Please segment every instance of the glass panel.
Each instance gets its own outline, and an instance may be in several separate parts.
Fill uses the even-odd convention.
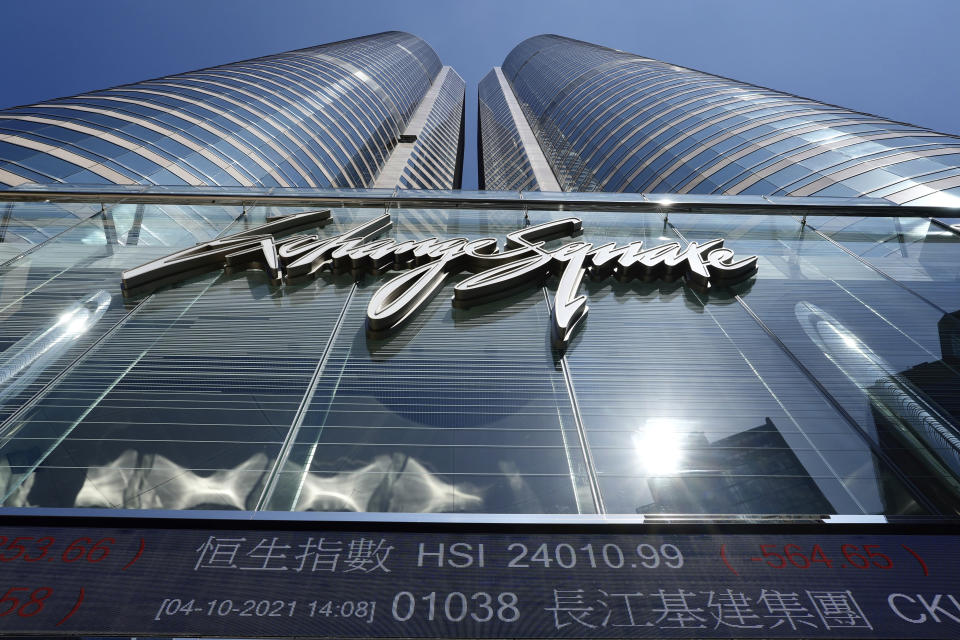
[[[550,313],[539,287],[468,311],[451,308],[452,283],[447,285],[408,325],[388,339],[370,340],[364,334],[364,315],[369,300],[384,279],[358,286],[337,333],[288,460],[280,474],[271,509],[372,511],[570,513],[594,511],[564,379],[549,349],[548,334],[544,331]],[[398,241],[429,238],[501,236],[524,225],[520,212],[400,210],[394,237]]]
[[[260,188],[253,190],[260,206],[107,204],[0,203],[8,262],[0,267],[0,482],[6,506],[524,513],[916,514],[957,512],[960,466],[959,339],[955,261],[957,237],[923,218],[808,217],[807,224],[756,197],[718,200],[772,215],[736,215],[688,200],[666,205],[664,196],[632,196],[641,208],[684,209],[684,213],[602,211],[612,194],[592,194],[579,213],[552,210],[549,201],[580,202],[584,194],[537,194],[539,212],[496,207],[497,194],[440,195],[456,204],[490,209],[396,209],[389,197],[359,208],[334,207],[331,221],[314,231],[322,238],[340,234],[389,211],[395,226],[383,236],[397,240],[503,237],[522,226],[573,216],[583,220],[583,235],[549,242],[546,251],[574,242],[656,245],[721,238],[740,256],[759,255],[759,272],[746,283],[705,292],[677,282],[585,278],[579,289],[589,305],[588,319],[563,352],[551,347],[550,328],[556,277],[467,311],[450,305],[457,274],[407,324],[387,337],[368,337],[364,320],[370,298],[399,271],[364,277],[325,271],[308,280],[274,284],[262,270],[217,270],[127,298],[119,286],[122,271],[209,239],[255,228],[271,217],[324,207],[274,205]]]
[[[321,280],[304,295],[298,287],[276,288],[262,271],[216,272],[125,301],[119,288],[119,271],[171,253],[171,246],[150,246],[169,239],[183,247],[216,234],[194,235],[186,230],[208,229],[206,218],[216,219],[219,207],[201,207],[203,217],[186,221],[191,207],[147,207],[139,238],[145,243],[109,246],[102,230],[100,248],[65,236],[61,247],[49,242],[32,255],[31,276],[40,257],[55,262],[62,273],[48,279],[20,313],[43,311],[45,289],[62,305],[65,287],[77,291],[77,279],[100,283],[96,293],[110,305],[92,330],[89,321],[81,327],[85,339],[60,359],[78,358],[64,374],[49,385],[52,368],[30,390],[39,393],[10,427],[0,455],[6,466],[8,506],[90,506],[136,508],[253,508],[292,419],[343,304],[342,288]],[[378,213],[344,211],[327,228],[334,234]],[[231,232],[263,222],[266,211],[253,209]],[[130,240],[129,211],[120,210],[117,236]],[[64,270],[61,261],[78,262],[70,249],[85,250],[84,272],[75,265]],[[75,233],[92,236],[94,230],[78,229]],[[31,333],[23,341],[38,341]]]
[[[897,465],[942,509],[953,512],[960,460],[954,442],[957,422],[948,409],[933,399],[936,389],[925,389],[928,383],[910,372],[932,360],[948,386],[960,383],[954,365],[941,359],[940,345],[955,324],[943,310],[860,261],[809,228],[801,229],[797,220],[784,216],[750,221],[740,217],[675,216],[670,220],[689,241],[725,237],[729,246],[762,256],[759,273],[749,292],[742,295],[743,303],[780,341],[834,405],[856,423],[876,454]],[[889,485],[883,465],[875,463],[876,471],[870,471],[875,485]],[[890,512],[898,512],[885,497]]]
[[[566,355],[607,511],[617,513],[872,513],[915,508],[898,484],[888,500],[880,486],[889,480],[889,471],[864,472],[879,464],[868,445],[729,294],[701,295],[677,282],[618,282],[611,279],[584,285],[590,308],[587,323]],[[584,217],[584,241],[598,243],[643,240],[648,248],[679,239],[658,215],[592,214]],[[740,254],[757,253],[757,246],[738,239],[727,244]],[[770,276],[770,268],[762,264],[760,272]]]

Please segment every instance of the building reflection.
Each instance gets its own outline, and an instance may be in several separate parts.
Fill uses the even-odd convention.
[[[828,514],[834,512],[834,508],[769,417],[762,424],[711,443],[703,433],[688,434],[673,449],[683,451],[683,471],[676,465],[667,466],[676,454],[664,455],[662,450],[655,448],[650,457],[660,456],[661,461],[648,470],[647,482],[653,501],[637,508],[638,513],[696,514],[703,513],[748,514],[772,514],[795,513]]]
[[[958,453],[956,441],[960,434],[956,425],[960,425],[960,358],[960,310],[944,315],[938,323],[942,359],[923,363],[876,381],[869,391],[871,398],[890,398],[894,403],[892,407],[871,403],[871,412],[877,427],[880,446],[910,475],[924,478],[927,496],[939,502],[948,512],[960,512],[957,500],[960,485],[954,477]],[[933,429],[929,423],[931,416],[936,416],[940,429]],[[919,432],[903,429],[903,423],[914,426]],[[911,393],[896,393],[906,388]]]
[[[958,350],[958,312],[945,315],[938,324],[943,359],[921,364],[900,373],[852,331],[831,315],[809,302],[799,302],[795,308],[796,316],[807,335],[839,370],[866,395],[877,430],[876,437],[881,451],[888,455],[911,476],[924,478],[931,486],[927,494],[952,511],[957,511],[956,497],[960,492],[960,406],[956,397],[956,390],[960,384]]]

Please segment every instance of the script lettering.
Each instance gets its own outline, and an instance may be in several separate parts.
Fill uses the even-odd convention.
[[[562,272],[555,296],[552,312],[552,341],[555,347],[562,348],[567,343],[580,323],[586,316],[588,309],[585,296],[577,295],[578,290],[584,274],[584,267],[591,245],[581,243],[574,250],[564,252],[563,256],[553,256],[555,261],[564,260],[566,264]]]
[[[440,291],[450,276],[463,272],[472,273],[454,286],[452,304],[457,307],[472,307],[545,283],[552,274],[559,279],[551,310],[551,340],[557,348],[565,348],[586,317],[590,307],[579,289],[585,274],[595,281],[614,276],[621,281],[683,278],[690,285],[701,290],[738,283],[757,272],[757,256],[737,260],[722,239],[688,243],[684,248],[677,241],[647,248],[639,240],[618,248],[613,242],[597,246],[583,242],[571,242],[549,252],[544,248],[549,241],[580,234],[583,221],[571,217],[522,228],[506,234],[502,250],[495,238],[431,238],[401,242],[377,237],[393,228],[389,214],[384,214],[340,234],[322,239],[319,235],[293,235],[277,240],[275,235],[328,222],[331,212],[324,210],[271,219],[267,223],[227,237],[203,243],[124,272],[121,280],[126,293],[144,291],[220,268],[241,269],[260,268],[276,283],[308,278],[323,270],[352,272],[357,279],[366,274],[379,275],[391,269],[408,271],[383,284],[367,303],[367,334],[376,338],[402,327]]]

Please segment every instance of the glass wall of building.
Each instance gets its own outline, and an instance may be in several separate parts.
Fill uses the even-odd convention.
[[[444,202],[357,194],[290,202],[260,196],[245,204],[222,198],[203,205],[150,196],[65,196],[4,194],[0,310],[0,486],[5,507],[92,507],[128,509],[558,514],[816,514],[951,515],[957,511],[960,471],[957,275],[960,244],[948,211],[873,206],[868,216],[851,203],[800,206],[717,199],[677,205],[557,196],[552,205],[508,194],[448,194]],[[589,310],[567,343],[558,346],[550,332],[563,273],[528,279],[504,295],[464,307],[450,302],[470,273],[451,269],[400,327],[386,333],[368,330],[371,302],[390,282],[438,260],[435,242],[449,248],[492,237],[503,251],[507,234],[574,217],[583,224],[578,236],[548,239],[541,251],[560,252],[585,246],[686,247],[719,239],[740,259],[757,255],[756,273],[743,281],[703,288],[671,272],[587,269],[577,289]],[[357,240],[311,274],[283,279],[268,263],[247,256],[184,273],[148,289],[122,286],[125,271],[212,240],[232,241],[291,215],[326,210],[299,227],[273,233],[276,246]],[[408,253],[371,271],[361,261],[399,246]]]
[[[457,189],[461,188],[464,144],[465,83],[452,67],[443,67],[408,123],[390,157],[374,184],[374,188],[428,189]]]
[[[535,190],[537,186],[536,179],[530,162],[508,105],[506,96],[495,71],[490,71],[480,82],[478,86],[479,105],[478,126],[478,155],[479,185],[481,189],[500,190]]]
[[[865,196],[885,198],[897,203],[955,206],[960,202],[960,138],[940,133],[640,56],[554,35],[541,35],[523,41],[507,55],[502,69],[564,191],[589,191],[854,197]],[[507,153],[498,161],[485,161],[484,171],[494,177],[514,162]],[[513,184],[502,188],[523,188],[520,173]]]
[[[272,187],[369,187],[376,180],[441,68],[439,57],[422,39],[408,33],[386,32],[111,88],[0,111],[0,187],[34,183],[257,186]],[[420,171],[454,175],[460,171],[456,152],[462,127],[462,109],[452,105],[436,117],[429,130],[439,132],[428,138],[412,166]],[[450,86],[446,101],[462,102],[463,87]]]

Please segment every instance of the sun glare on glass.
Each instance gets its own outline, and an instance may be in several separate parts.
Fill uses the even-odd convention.
[[[683,457],[683,446],[682,435],[679,431],[679,424],[669,419],[655,418],[647,421],[645,427],[634,436],[634,446],[641,465],[647,475],[669,475],[679,471]]]

